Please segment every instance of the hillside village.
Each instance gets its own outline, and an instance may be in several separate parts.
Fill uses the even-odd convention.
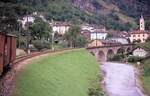
[[[147,39],[148,39],[150,35],[150,31],[149,30],[145,30],[145,21],[143,16],[141,14],[141,18],[139,18],[139,28],[137,30],[125,31],[109,30],[108,31],[104,25],[100,26],[93,24],[83,24],[79,25],[81,29],[80,31],[83,36],[88,40],[88,44],[87,45],[88,47],[103,46],[110,44],[123,44],[136,43],[145,43]],[[69,22],[52,21],[48,21],[43,17],[45,16],[40,15],[35,12],[33,15],[25,16],[21,21],[22,23],[22,27],[25,28],[25,23],[30,22],[30,23],[34,23],[35,17],[38,16],[41,18],[42,18],[43,21],[48,22],[49,26],[52,28],[53,34],[57,34],[56,33],[62,36],[66,33],[73,24],[72,24]]]

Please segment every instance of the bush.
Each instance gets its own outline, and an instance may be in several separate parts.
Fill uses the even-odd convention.
[[[66,41],[60,41],[59,44],[62,48],[68,48],[68,42]]]
[[[78,36],[75,42],[75,46],[81,48],[81,47],[85,47],[87,44],[87,40],[84,36],[80,35],[81,36]]]
[[[144,76],[150,76],[150,59],[149,59],[145,61],[144,59],[144,63],[142,65],[144,69]]]
[[[135,56],[131,56],[128,58],[128,62],[140,62],[142,59],[143,58]]]
[[[110,59],[113,61],[122,61],[125,57],[125,55],[123,54],[117,54],[113,56],[114,57]]]
[[[103,90],[99,85],[100,85],[100,82],[102,78],[101,79],[98,75],[96,79],[91,81],[90,86],[88,93],[88,96],[105,96],[105,92]]]
[[[35,47],[36,48],[40,51],[43,49],[50,49],[50,43],[48,41],[42,40],[34,40],[36,41],[32,41],[32,42]]]

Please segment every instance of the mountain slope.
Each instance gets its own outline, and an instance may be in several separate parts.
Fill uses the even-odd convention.
[[[142,0],[143,1],[137,0],[19,0],[22,4],[27,6],[34,11],[38,10],[44,14],[48,20],[53,20],[67,21],[71,21],[74,23],[81,23],[85,22],[94,24],[103,25],[110,29],[125,30],[130,30],[130,28],[137,28],[137,22],[136,22],[139,17],[141,13],[146,14],[144,13],[149,14],[148,6],[149,2],[148,0]]]

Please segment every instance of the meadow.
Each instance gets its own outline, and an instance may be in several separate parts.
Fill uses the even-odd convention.
[[[17,78],[16,83],[16,87],[14,90],[14,96],[89,96],[89,89],[96,89],[97,91],[97,88],[101,90],[99,81],[102,77],[101,76],[101,72],[99,66],[99,65],[96,61],[95,57],[94,57],[84,49],[79,49],[81,50],[77,50],[69,52],[65,52],[61,54],[58,54],[37,60],[35,60],[26,66],[26,68],[20,72]]]

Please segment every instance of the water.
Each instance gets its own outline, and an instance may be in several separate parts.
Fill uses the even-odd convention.
[[[136,77],[135,75],[135,71],[134,67],[126,64],[115,63],[105,62],[104,64],[103,62],[102,69],[104,72],[105,73],[104,82],[106,90],[109,96],[145,96],[142,92],[140,88],[137,87]]]

